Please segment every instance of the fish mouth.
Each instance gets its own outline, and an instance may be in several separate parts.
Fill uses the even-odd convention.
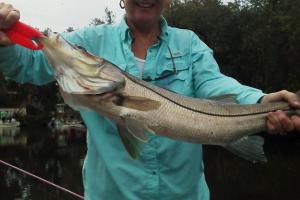
[[[158,1],[156,0],[144,1],[146,0],[136,0],[134,1],[136,6],[143,8],[151,8],[155,6]]]

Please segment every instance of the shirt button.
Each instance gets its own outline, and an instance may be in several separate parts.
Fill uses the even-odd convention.
[[[158,172],[154,171],[153,170],[152,175],[156,175],[157,173]]]

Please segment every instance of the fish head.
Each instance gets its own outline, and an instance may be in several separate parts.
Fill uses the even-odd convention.
[[[119,68],[102,58],[94,55],[88,52],[82,47],[72,44],[64,39],[62,35],[49,31],[47,36],[39,38],[43,45],[43,49],[42,49],[54,71],[55,77],[63,91],[75,94],[100,94],[113,91],[124,86],[125,80]]]

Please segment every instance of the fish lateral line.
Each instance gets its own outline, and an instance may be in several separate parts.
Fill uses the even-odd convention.
[[[191,111],[202,114],[210,116],[221,117],[239,117],[252,116],[257,115],[266,114],[270,112],[276,111],[277,110],[273,110],[258,112],[249,113],[241,114],[223,114],[211,113],[195,109],[189,107],[179,103],[166,96],[160,92],[155,90],[147,85],[148,84],[142,83],[145,81],[136,78],[136,77],[133,76],[120,69],[123,75],[127,77],[128,79],[141,86],[146,88],[163,98],[173,103],[178,106]],[[281,109],[281,110],[286,112],[287,111],[294,110],[291,108],[289,109]],[[160,88],[173,93],[175,92],[168,90],[164,88]]]

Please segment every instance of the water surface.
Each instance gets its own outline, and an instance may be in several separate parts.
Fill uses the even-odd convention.
[[[295,133],[287,136],[276,136],[264,135],[265,139],[265,152],[269,162],[265,164],[253,164],[247,161],[241,159],[233,155],[220,147],[212,146],[206,146],[204,152],[205,172],[207,181],[211,191],[211,199],[214,200],[300,200],[300,192],[299,188],[300,184],[300,139],[299,134]]]
[[[72,131],[51,131],[49,128],[27,129],[22,128],[21,130],[14,130],[10,132],[6,129],[0,136],[1,143],[0,148],[0,159],[10,163],[35,174],[54,183],[80,194],[83,194],[81,175],[81,169],[83,160],[85,153],[85,132],[80,131],[76,132]],[[59,191],[51,186],[45,184],[19,172],[11,168],[1,165],[0,168],[0,199],[11,200],[53,200],[55,199],[68,200],[77,199],[70,195]]]
[[[269,160],[267,164],[254,164],[243,160],[235,156],[223,149],[215,146],[205,146],[204,153],[205,172],[207,181],[211,191],[211,200],[296,200],[300,199],[300,192],[299,188],[300,184],[300,137],[296,134],[285,137],[281,136],[275,137],[266,136],[265,152]],[[71,131],[54,132],[47,128],[25,129],[19,129],[0,131],[0,159],[8,162],[31,172],[79,194],[83,194],[81,175],[81,169],[86,150],[85,141],[85,133],[81,131]],[[0,165],[0,199],[7,200],[75,200],[76,198],[32,178],[6,166]]]

